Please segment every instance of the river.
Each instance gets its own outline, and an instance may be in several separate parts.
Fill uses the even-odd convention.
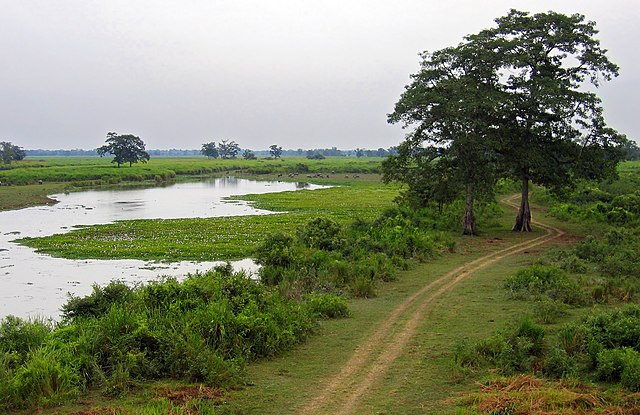
[[[218,263],[214,262],[194,262],[162,263],[133,260],[69,260],[36,253],[33,249],[11,242],[17,238],[46,236],[70,231],[74,226],[110,223],[117,220],[211,217],[270,214],[270,212],[253,208],[246,202],[225,200],[228,196],[289,191],[303,188],[314,189],[322,186],[288,182],[256,181],[226,177],[199,182],[174,184],[169,186],[139,189],[115,190],[95,190],[52,195],[53,199],[59,201],[55,205],[34,207],[11,211],[0,212],[0,318],[10,315],[26,318],[30,317],[59,318],[60,308],[71,294],[78,296],[90,294],[93,283],[103,285],[115,279],[133,283],[145,282],[166,275],[179,277],[190,273],[206,271]],[[249,259],[232,263],[235,269],[255,270],[255,264]]]

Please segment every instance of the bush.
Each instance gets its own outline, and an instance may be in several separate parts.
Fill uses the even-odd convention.
[[[559,379],[574,376],[577,372],[577,365],[576,360],[573,356],[569,355],[562,348],[553,348],[545,357],[542,368],[542,372],[546,376]]]
[[[552,300],[573,305],[585,303],[584,295],[580,287],[576,282],[572,280],[559,268],[536,265],[519,271],[513,276],[506,279],[505,287],[513,298],[520,299],[526,299],[544,296]]]
[[[283,233],[279,232],[267,236],[263,243],[258,246],[255,252],[255,259],[258,264],[279,267],[285,267],[290,265],[294,262],[293,247],[293,238]]]
[[[51,330],[51,325],[41,320],[26,320],[10,315],[0,321],[0,353],[15,353],[21,362],[31,350],[36,349],[41,346],[48,336]]]
[[[328,293],[323,294],[310,294],[306,300],[306,305],[311,312],[315,315],[322,318],[331,318],[350,317],[350,311],[345,299],[334,294]]]
[[[305,246],[309,248],[314,248],[322,250],[332,250],[339,249],[342,245],[344,241],[339,238],[339,235],[341,231],[341,226],[333,220],[319,217],[312,220],[297,229],[297,235],[300,242]]]
[[[349,286],[349,291],[352,296],[356,298],[372,298],[376,296],[375,285],[375,281],[367,276],[362,275],[358,275]]]
[[[82,382],[79,376],[68,367],[62,363],[59,354],[46,348],[41,348],[31,353],[27,362],[16,370],[10,384],[10,395],[14,405],[22,407],[36,407],[42,405],[50,405],[64,402],[76,397],[79,393]]]
[[[630,348],[621,348],[617,349],[607,349],[599,352],[596,359],[597,363],[596,371],[599,379],[609,381],[620,381],[623,386],[633,391],[640,391],[640,352]]]
[[[542,324],[551,324],[556,323],[558,319],[566,314],[564,304],[560,302],[545,299],[545,300],[535,302],[533,306],[533,314],[538,322]]]
[[[104,287],[94,284],[92,293],[88,296],[82,297],[71,296],[67,302],[62,307],[62,315],[66,320],[82,317],[95,317],[103,314],[114,304],[121,304],[131,299],[132,293],[131,288],[121,281],[113,281]]]

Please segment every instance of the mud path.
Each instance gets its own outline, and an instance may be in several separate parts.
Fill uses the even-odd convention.
[[[532,222],[545,231],[544,235],[504,248],[468,262],[429,283],[407,299],[389,314],[388,318],[377,327],[371,336],[358,346],[339,372],[325,382],[319,393],[306,402],[297,412],[304,415],[319,414],[353,414],[358,403],[389,369],[396,359],[405,351],[410,340],[416,333],[420,324],[431,310],[433,302],[445,293],[453,289],[457,283],[477,272],[505,258],[547,243],[564,235],[561,230],[533,220]],[[500,202],[517,209],[518,205],[514,201],[520,195],[514,195]]]

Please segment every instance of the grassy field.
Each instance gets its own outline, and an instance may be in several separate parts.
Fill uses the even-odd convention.
[[[138,163],[130,167],[124,165],[119,168],[111,163],[109,158],[73,157],[43,157],[36,159],[27,159],[4,166],[0,173],[0,183],[12,185],[35,184],[39,182],[71,182],[82,185],[94,185],[120,183],[126,181],[166,181],[178,176],[194,176],[228,172],[260,175],[265,174],[281,174],[296,173],[300,174],[319,173],[378,173],[382,158],[329,158],[321,160],[312,160],[301,157],[287,157],[280,159],[259,159],[255,160],[233,159],[209,159],[202,157],[166,158],[153,158],[147,163]]]

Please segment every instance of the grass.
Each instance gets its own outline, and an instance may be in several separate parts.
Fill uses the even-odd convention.
[[[255,160],[233,159],[207,159],[203,157],[165,158],[153,158],[147,163],[139,163],[132,166],[118,167],[110,163],[110,158],[86,157],[44,157],[36,159],[26,159],[9,165],[0,170],[0,183],[14,185],[35,184],[39,182],[72,182],[87,186],[119,183],[125,181],[163,181],[170,180],[177,176],[190,176],[205,175],[228,172],[252,174],[319,173],[371,173],[378,172],[383,158],[355,158],[339,157],[320,160],[311,160],[300,157],[288,157],[273,160],[261,159]]]
[[[47,197],[49,195],[62,192],[66,189],[66,184],[58,183],[47,183],[40,185],[41,184],[18,186],[4,186],[0,187],[0,211],[7,210],[11,210],[28,207],[55,203],[55,201]]]
[[[237,197],[249,201],[258,208],[287,213],[273,215],[186,219],[121,221],[110,224],[83,227],[68,233],[39,238],[26,238],[19,241],[41,252],[56,256],[79,259],[94,258],[117,258],[170,261],[186,260],[203,261],[240,259],[251,256],[254,246],[262,241],[267,234],[277,231],[292,232],[300,225],[317,216],[326,216],[342,222],[356,218],[371,219],[390,206],[398,191],[397,186],[381,186],[378,176],[364,176],[360,179],[333,179],[332,183],[342,183],[343,186],[310,191],[306,190]]]

